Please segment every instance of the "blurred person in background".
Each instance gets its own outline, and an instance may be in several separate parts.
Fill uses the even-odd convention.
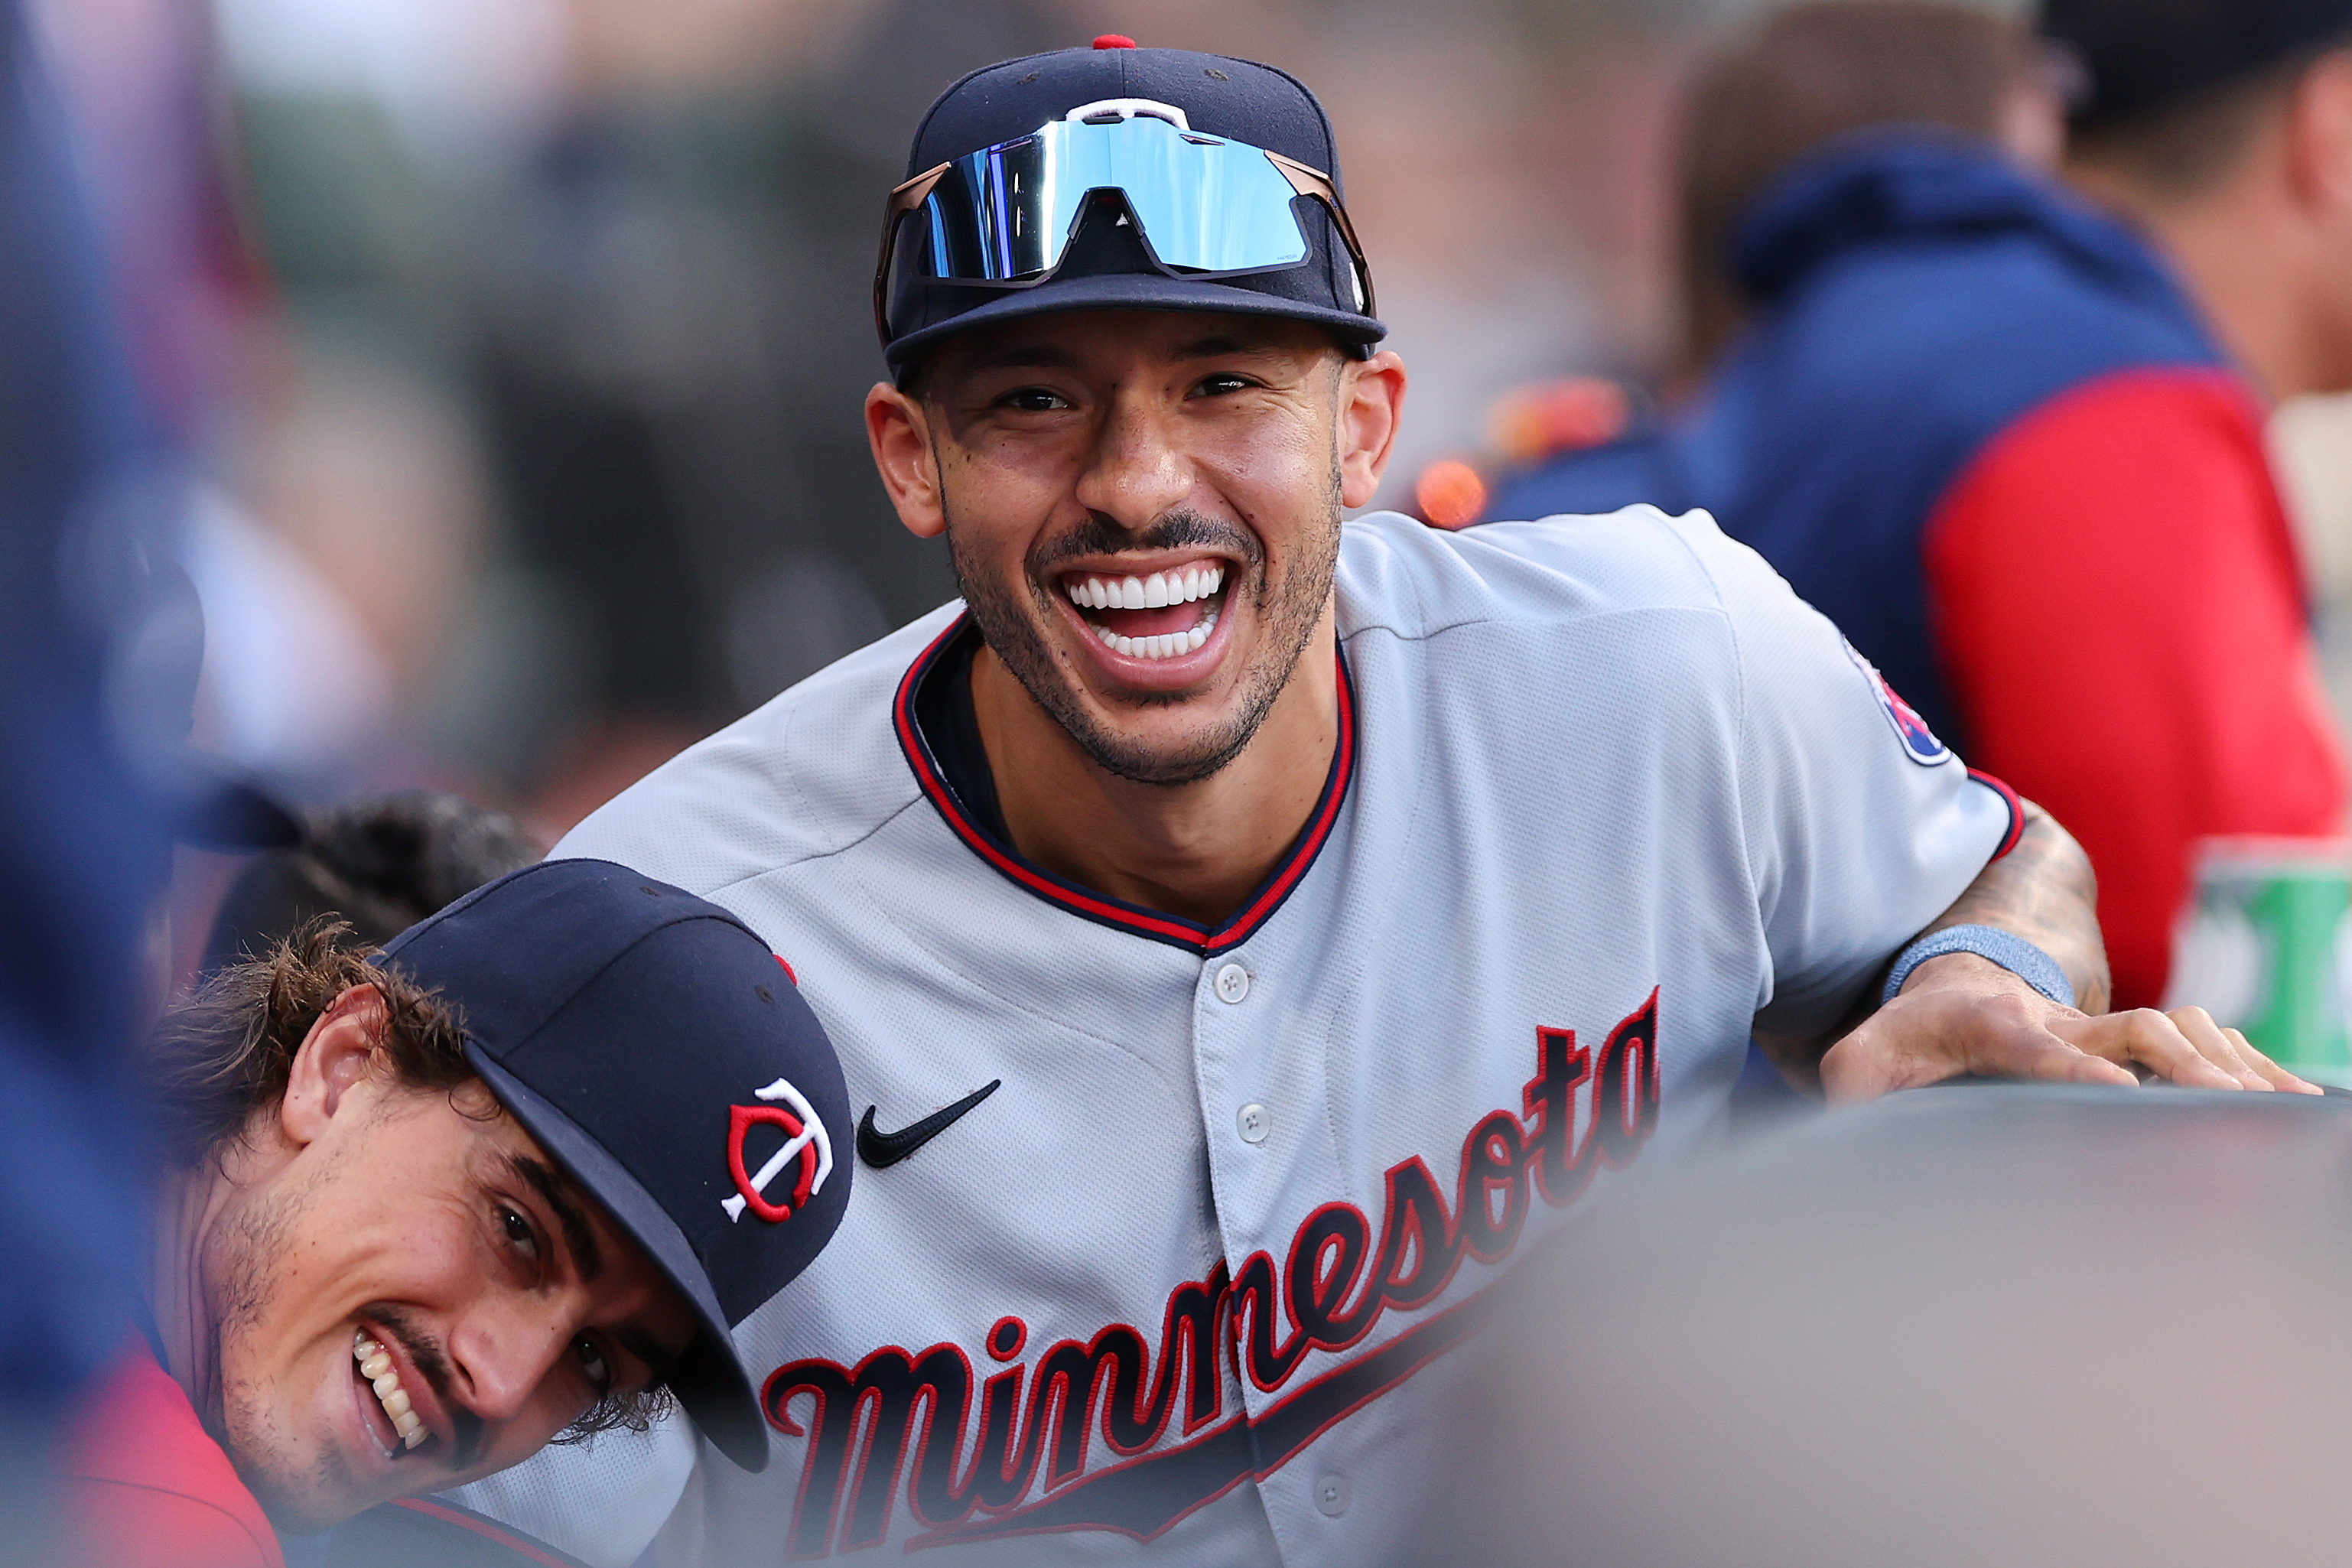
[[[2352,382],[2352,300],[2340,227],[2352,209],[2352,117],[2340,109],[2345,57],[2322,47],[2352,21],[2352,5],[2273,0],[2053,8],[2053,27],[2078,26],[2093,86],[2074,157],[2135,219],[2114,222],[2043,176],[2061,80],[2022,30],[1949,8],[1855,1],[1792,9],[1766,23],[1700,78],[1689,103],[1685,204],[1694,345],[1720,348],[1695,407],[1640,448],[1564,459],[1502,491],[1500,516],[1647,501],[1709,510],[1837,622],[1937,731],[2068,822],[2092,854],[2119,1005],[2153,1005],[2166,992],[2172,924],[2189,886],[2191,845],[2210,834],[2333,834],[2346,808],[2345,762],[2319,687],[2294,547],[2263,447],[2265,397]],[[2098,97],[2119,38],[2143,75]],[[2185,132],[2173,122],[2200,94],[2209,100]]]
[[[269,952],[297,931],[323,918],[344,922],[346,944],[375,948],[475,889],[541,858],[544,851],[512,817],[443,792],[414,789],[307,814],[300,844],[260,852],[237,874],[216,910],[199,967],[203,975]]]
[[[127,1342],[114,1368],[74,1413],[55,1468],[70,1563],[96,1568],[275,1568],[285,1561],[276,1532],[316,1534],[364,1509],[512,1466],[557,1436],[644,1426],[673,1398],[731,1461],[757,1470],[768,1460],[766,1428],[730,1328],[809,1264],[840,1223],[852,1174],[831,1152],[849,1127],[845,1091],[830,1044],[763,942],[718,908],[605,861],[572,860],[520,870],[402,933],[384,949],[347,950],[325,921],[216,977],[165,1016],[149,1055],[168,1166],[139,1308],[114,1320]],[[718,1199],[747,1160],[762,1172],[733,1209]],[[756,1116],[730,1107],[764,1082]]]
[[[25,10],[15,0],[0,0],[0,891],[7,938],[0,946],[0,1243],[9,1260],[0,1307],[0,1561],[39,1560],[47,1493],[40,1480],[57,1413],[108,1353],[133,1289],[123,1238],[137,1234],[146,1213],[141,1128],[128,1070],[150,910],[169,866],[164,813],[131,758],[134,744],[164,739],[134,678],[141,644],[184,645],[189,624],[157,563],[158,515],[144,484],[156,440],[132,375],[101,245],[76,174],[78,153]]]

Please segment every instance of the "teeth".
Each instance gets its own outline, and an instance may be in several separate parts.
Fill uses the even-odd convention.
[[[1214,595],[1223,584],[1223,568],[1214,565],[1204,567],[1195,565],[1179,573],[1159,573],[1145,580],[1131,576],[1121,579],[1108,579],[1097,576],[1066,583],[1066,591],[1074,603],[1081,607],[1125,609],[1158,608],[1196,601]]]
[[[1213,609],[1205,613],[1200,622],[1187,631],[1135,638],[1115,634],[1105,626],[1094,626],[1090,628],[1104,645],[1125,657],[1154,660],[1180,657],[1194,651],[1204,645],[1216,623],[1216,612]]]
[[[402,1385],[389,1356],[381,1344],[361,1330],[355,1332],[352,1352],[361,1374],[367,1379],[405,1449],[415,1449],[431,1435],[415,1411],[412,1398]]]

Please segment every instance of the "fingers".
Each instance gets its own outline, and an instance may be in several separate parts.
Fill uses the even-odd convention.
[[[2235,1074],[2206,1058],[2171,1018],[2150,1008],[2053,1022],[2051,1029],[2085,1051],[2112,1062],[2135,1062],[2183,1087],[2231,1089],[2245,1088]]]
[[[2036,995],[1940,987],[1911,990],[1870,1017],[1824,1055],[1820,1069],[1824,1096],[1831,1104],[1851,1103],[1962,1075],[2137,1087],[2135,1074],[2052,1033],[2044,1024],[2053,1014],[2080,1018]]]
[[[2176,1009],[2166,1015],[2174,1026],[2204,1059],[2235,1080],[2238,1087],[2267,1092],[2273,1091],[2274,1085],[2253,1067],[2250,1045],[2242,1056],[2238,1047],[2244,1043],[2242,1035],[2222,1029],[2204,1008],[2192,1006]]]
[[[2324,1092],[2319,1087],[2279,1066],[2263,1053],[2252,1047],[2242,1033],[2233,1027],[2220,1030],[2242,1063],[2274,1089],[2316,1095]]]
[[[2018,989],[1951,984],[1909,989],[1829,1049],[1819,1068],[1825,1097],[1832,1103],[1852,1102],[1959,1075],[2136,1087],[2135,1067],[2185,1087],[2253,1091],[2321,1092],[2252,1047],[2242,1032],[2221,1026],[2203,1008],[2185,1007],[2168,1014],[2149,1009],[2088,1016]]]
[[[2052,1022],[2051,1030],[2088,1054],[2116,1063],[2131,1062],[2183,1087],[2272,1091],[2317,1092],[2315,1089],[2278,1066],[2251,1046],[2240,1031],[2221,1028],[2203,1008],[2185,1007],[2168,1015],[2150,1008]]]

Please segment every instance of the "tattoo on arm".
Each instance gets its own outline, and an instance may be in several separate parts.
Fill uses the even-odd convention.
[[[2039,945],[2059,963],[2074,988],[2079,1009],[2089,1014],[2107,1011],[2111,994],[2109,972],[2096,917],[2096,882],[2091,864],[2078,843],[2046,812],[2028,801],[2021,837],[2008,856],[1989,863],[1961,897],[1919,934],[1964,924],[1990,925],[2011,931]],[[1853,1011],[1828,1037],[1803,1039],[1756,1030],[1757,1045],[1793,1085],[1809,1092],[1819,1092],[1819,1062],[1829,1047],[1876,1010],[1883,971],[1859,997]]]
[[[2034,942],[2060,964],[2074,988],[2080,1010],[2093,1014],[2107,1011],[2111,999],[2110,974],[2096,916],[2096,880],[2086,854],[2070,834],[2042,809],[2024,802],[2025,824],[2019,842],[2008,856],[1989,864],[1959,899],[1926,929],[1927,932],[1963,924],[1989,925],[2010,931]]]

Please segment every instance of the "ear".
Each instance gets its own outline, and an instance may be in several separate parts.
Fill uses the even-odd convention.
[[[2352,49],[2327,52],[2305,71],[2290,97],[2284,125],[2290,181],[2294,195],[2305,205],[2342,216],[2352,212]]]
[[[920,404],[889,383],[877,383],[866,395],[865,412],[870,447],[879,475],[903,525],[919,538],[935,538],[945,531],[945,517],[926,413]]]
[[[343,991],[314,1024],[296,1053],[278,1114],[281,1131],[299,1149],[313,1142],[345,1108],[352,1089],[369,1077],[375,1048],[388,1021],[389,1010],[377,987],[362,984]]]
[[[2048,172],[2057,169],[2063,159],[2066,132],[2064,104],[2057,89],[2039,72],[2032,79],[2012,85],[2001,97],[1995,121],[1996,139],[2011,155],[2033,169]]]
[[[1337,443],[1341,481],[1341,505],[1352,509],[1370,504],[1394,447],[1407,382],[1403,362],[1396,353],[1383,350],[1366,362],[1344,361],[1338,412]]]

